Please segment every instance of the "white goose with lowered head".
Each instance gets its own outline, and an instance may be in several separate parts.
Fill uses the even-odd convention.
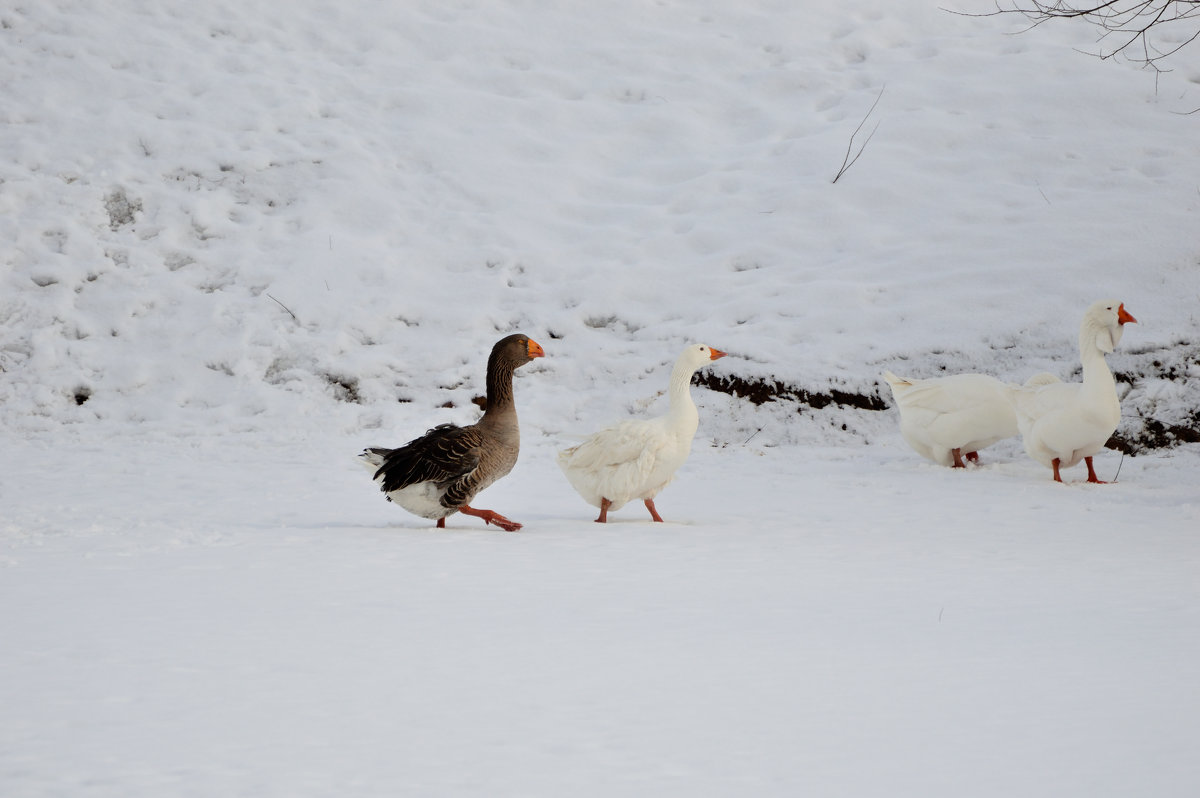
[[[923,457],[941,465],[964,469],[966,460],[978,463],[978,451],[1003,439],[1016,436],[1019,430],[1010,394],[1016,387],[989,375],[974,373],[924,379],[903,379],[886,370],[883,375],[890,387],[901,417],[901,434],[912,449]],[[1043,373],[1029,379],[1025,386],[1038,385],[1058,381],[1053,375]]]
[[[578,445],[561,451],[557,458],[559,466],[571,484],[584,500],[600,509],[597,523],[606,523],[608,510],[617,510],[633,499],[642,499],[654,522],[662,522],[653,499],[671,480],[687,458],[698,426],[699,414],[690,394],[691,377],[697,370],[727,353],[702,345],[693,345],[686,348],[675,363],[669,382],[669,409],[666,415],[648,420],[630,420],[619,423],[594,434]]]
[[[1100,483],[1093,466],[1093,455],[1102,449],[1119,424],[1120,408],[1115,382],[1104,356],[1113,352],[1121,340],[1125,324],[1137,321],[1118,300],[1102,300],[1089,307],[1084,316],[1079,333],[1079,348],[1083,371],[1083,383],[1060,383],[1016,390],[1013,395],[1015,409],[1026,452],[1035,460],[1052,469],[1054,481],[1062,482],[1060,470],[1084,461],[1088,471],[1088,482]]]

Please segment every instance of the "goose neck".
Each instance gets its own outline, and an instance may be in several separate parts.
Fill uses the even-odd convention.
[[[1093,344],[1087,345],[1081,340],[1081,356],[1084,390],[1089,393],[1098,394],[1107,397],[1116,395],[1116,388],[1114,379],[1103,352]]]
[[[691,380],[695,370],[687,365],[677,364],[673,370],[670,378],[668,391],[670,402],[670,414],[675,415],[692,415],[696,413],[696,409],[691,397]]]
[[[484,416],[486,418],[504,413],[513,407],[513,378],[514,368],[509,364],[500,360],[493,360],[488,367],[486,382],[486,406]]]

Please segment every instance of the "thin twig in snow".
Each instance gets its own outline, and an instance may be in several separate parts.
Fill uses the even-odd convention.
[[[838,181],[861,156],[867,145],[878,129],[880,123],[877,123],[855,154],[851,157],[854,145],[855,139],[877,106],[886,87],[882,87],[879,94],[865,116],[851,135],[842,164],[832,182],[836,185]]]
[[[298,317],[285,305],[277,299],[268,293],[266,295],[282,307],[286,311],[287,311],[298,324],[299,322]]]

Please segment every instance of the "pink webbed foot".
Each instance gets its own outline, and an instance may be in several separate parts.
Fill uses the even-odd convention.
[[[508,519],[496,512],[489,510],[480,510],[464,505],[458,509],[462,513],[480,518],[487,524],[493,524],[506,531],[515,532],[522,528],[521,524]]]

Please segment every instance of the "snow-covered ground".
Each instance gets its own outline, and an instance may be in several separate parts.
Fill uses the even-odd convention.
[[[1096,38],[1088,26],[1050,25],[1023,34],[1017,19],[961,17],[917,1],[560,4],[548,2],[210,2],[170,9],[140,1],[63,2],[0,8],[0,646],[0,793],[5,796],[452,795],[1194,796],[1200,788],[1200,682],[1200,447],[1144,449],[1151,432],[1200,420],[1200,135],[1200,49],[1184,48],[1161,76],[1081,54]],[[1110,362],[1121,377],[1124,435],[1139,455],[1100,454],[1096,468],[1116,485],[1057,484],[1011,440],[984,451],[984,465],[959,473],[921,461],[899,438],[895,411],[750,401],[696,387],[702,426],[692,458],[657,502],[668,523],[654,526],[631,504],[601,528],[555,468],[554,450],[608,422],[661,410],[668,369],[685,342],[700,341],[730,352],[711,373],[801,391],[881,398],[881,370],[917,377],[974,369],[1016,381],[1042,370],[1078,380],[1077,327],[1085,306],[1116,297],[1138,318]],[[477,501],[526,524],[513,535],[455,516],[444,533],[386,503],[353,458],[364,444],[397,445],[438,422],[472,422],[490,344],[518,328],[548,352],[517,375],[524,450],[516,470]],[[854,130],[878,100],[854,147],[875,131],[858,162],[833,184]]]

